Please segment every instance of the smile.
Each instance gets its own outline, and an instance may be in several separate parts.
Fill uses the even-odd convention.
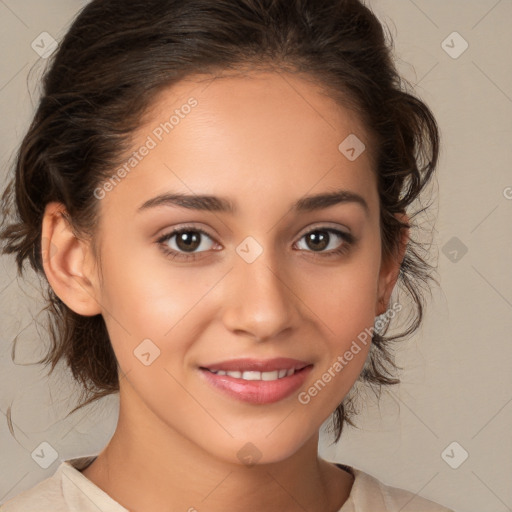
[[[213,363],[207,366],[199,366],[200,375],[212,389],[227,397],[251,404],[268,404],[280,401],[292,395],[302,386],[314,365],[307,362],[289,358],[276,358],[270,360],[242,359]]]

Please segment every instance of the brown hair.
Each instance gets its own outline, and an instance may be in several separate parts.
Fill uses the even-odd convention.
[[[213,74],[225,70],[239,70],[246,66],[299,73],[319,83],[330,96],[356,110],[375,143],[372,149],[378,181],[383,259],[395,253],[402,229],[415,226],[398,221],[393,214],[402,212],[418,198],[432,176],[438,160],[439,130],[430,109],[411,93],[411,86],[399,75],[392,60],[391,43],[373,12],[358,0],[130,0],[94,0],[83,8],[49,60],[43,79],[43,89],[35,115],[17,153],[12,178],[2,195],[1,253],[14,253],[20,277],[25,259],[42,276],[41,227],[46,203],[53,201],[64,203],[67,218],[78,236],[94,237],[98,206],[93,190],[110,177],[111,170],[122,162],[130,148],[130,138],[157,97],[157,93],[194,74]],[[45,357],[36,363],[51,364],[50,374],[62,358],[82,388],[81,403],[73,411],[119,389],[117,363],[102,315],[84,317],[70,310],[47,285],[45,299],[51,345]],[[373,334],[369,356],[359,379],[380,393],[381,386],[401,382],[393,376],[397,367],[387,344],[411,335],[421,325],[424,298],[421,292],[431,277],[432,267],[421,254],[422,244],[411,235],[397,283],[411,297],[414,313],[405,331],[386,337],[389,325]],[[353,398],[348,395],[332,416],[338,442],[345,421],[354,426],[351,416],[355,413]]]

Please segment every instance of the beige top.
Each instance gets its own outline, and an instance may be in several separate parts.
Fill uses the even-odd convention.
[[[62,461],[53,475],[43,480],[31,488],[22,492],[0,506],[0,512],[130,512],[122,506],[80,472],[93,462],[97,455],[83,457]],[[355,468],[340,464],[335,465],[355,476],[349,497],[338,512],[455,512],[406,490],[385,485],[369,474]]]

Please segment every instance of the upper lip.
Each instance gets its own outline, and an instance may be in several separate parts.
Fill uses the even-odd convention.
[[[280,358],[266,359],[261,359],[243,358],[213,363],[206,365],[202,365],[201,368],[205,368],[211,370],[234,371],[253,371],[266,372],[284,369],[292,369],[299,370],[311,364],[307,362],[290,358],[278,357]]]

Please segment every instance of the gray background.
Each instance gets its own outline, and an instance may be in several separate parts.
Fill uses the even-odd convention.
[[[499,512],[512,510],[512,341],[510,333],[512,326],[512,104],[512,0],[374,0],[366,2],[393,33],[398,68],[432,109],[440,125],[443,144],[435,192],[439,196],[430,213],[437,218],[433,250],[438,256],[441,287],[434,289],[421,332],[402,344],[396,361],[404,367],[401,384],[384,393],[378,406],[372,395],[357,419],[360,429],[347,428],[336,448],[323,436],[319,451],[325,458],[350,464],[370,473],[390,485],[405,488],[462,512]],[[75,404],[77,390],[68,372],[60,368],[48,379],[43,368],[29,364],[43,355],[44,328],[37,278],[30,274],[24,282],[17,279],[12,258],[0,257],[0,367],[2,387],[0,395],[0,503],[52,474],[61,460],[101,451],[113,433],[117,418],[118,397],[109,397],[65,419],[66,414]],[[27,128],[37,97],[37,80],[46,62],[30,46],[45,31],[59,41],[72,18],[86,2],[63,0],[0,0],[0,137],[2,189],[13,153]],[[46,441],[57,451],[57,459],[45,469],[39,466],[31,455]],[[11,358],[12,338],[19,336],[15,362]],[[454,470],[445,460],[458,465],[467,451],[468,458]],[[6,414],[10,408],[13,423],[9,426]],[[470,46],[459,56],[465,40]]]

